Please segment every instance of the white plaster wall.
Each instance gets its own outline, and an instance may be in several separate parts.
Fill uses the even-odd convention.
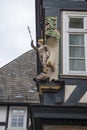
[[[64,102],[66,102],[69,98],[77,86],[78,85],[65,85],[65,95]],[[87,90],[84,95],[83,95],[79,101],[79,103],[87,103]]]
[[[5,130],[5,126],[0,126],[0,130]]]
[[[80,100],[79,103],[87,103],[87,92],[85,92],[85,93]]]
[[[0,122],[6,122],[6,117],[7,111],[7,107],[0,107]],[[1,129],[0,128],[0,130],[1,130]]]
[[[75,85],[65,85],[65,99],[64,97],[65,102],[69,99],[70,95],[71,95],[77,86]]]

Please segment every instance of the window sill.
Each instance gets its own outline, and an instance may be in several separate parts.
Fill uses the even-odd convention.
[[[7,128],[7,130],[28,130],[25,128]]]
[[[67,78],[80,79],[87,79],[87,75],[76,75],[72,74],[74,75],[70,74],[59,74],[60,78]]]

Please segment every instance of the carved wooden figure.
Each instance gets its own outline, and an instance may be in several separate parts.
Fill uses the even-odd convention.
[[[44,80],[49,79],[49,75],[47,74],[49,69],[49,67],[51,71],[55,71],[54,70],[53,64],[52,66],[50,61],[48,62],[47,62],[50,56],[50,51],[48,46],[44,44],[43,43],[43,39],[39,39],[38,42],[38,47],[34,46],[33,41],[32,39],[31,44],[31,45],[33,49],[34,49],[38,52],[40,61],[42,65],[43,71],[44,72],[42,72],[35,78],[33,79],[37,82]]]

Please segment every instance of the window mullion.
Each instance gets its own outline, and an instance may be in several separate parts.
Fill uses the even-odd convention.
[[[63,58],[64,60],[63,60],[63,73],[67,73],[66,69],[65,69],[65,65],[66,65],[66,57],[67,55],[66,55],[66,50],[67,48],[66,47],[67,47],[67,39],[66,38],[67,38],[67,35],[68,33],[66,33],[66,31],[68,27],[67,26],[69,25],[67,24],[68,17],[65,15],[65,13],[63,13]],[[66,25],[67,25],[67,26]]]
[[[69,18],[70,17],[66,16],[66,25],[64,26],[66,26],[65,39],[65,55],[66,53],[65,57],[66,61],[65,59],[65,67],[66,65],[65,69],[65,73],[69,73],[69,32],[68,34],[69,26]],[[67,57],[67,58],[66,59],[66,57]]]
[[[87,74],[87,33],[84,35],[85,48],[85,60],[86,72]],[[84,29],[87,31],[87,17],[85,17],[84,20]]]
[[[87,35],[86,33],[84,37],[85,47],[85,60],[86,72],[87,74]]]
[[[17,128],[18,126],[19,115],[17,113]]]
[[[67,62],[66,66],[67,64],[67,72],[69,73],[70,60],[69,51],[70,51],[69,46],[69,32],[67,36],[68,36],[67,40],[68,39],[67,43],[68,45],[67,44],[68,49],[66,50],[67,52],[67,59],[69,59],[65,62]]]
[[[84,28],[87,32],[87,17],[84,17]]]
[[[70,29],[66,31],[69,33],[71,33],[74,34],[72,33],[77,34],[82,34],[87,33],[87,29]]]

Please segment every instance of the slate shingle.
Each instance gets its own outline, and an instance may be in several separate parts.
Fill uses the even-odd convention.
[[[33,76],[34,78],[37,74],[36,53],[34,50],[29,50],[31,51],[27,52],[16,59],[8,64],[1,68],[0,69],[0,101],[9,101],[7,102],[12,101],[10,102],[14,101],[23,102],[28,102],[32,103],[39,102],[39,95],[37,91],[36,85],[33,80]]]

